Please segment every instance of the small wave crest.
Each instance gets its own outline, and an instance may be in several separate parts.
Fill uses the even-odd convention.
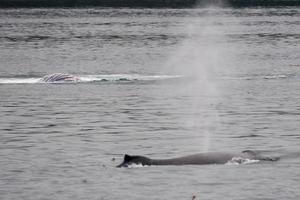
[[[225,165],[234,165],[247,164],[251,164],[259,162],[259,160],[246,158],[238,157],[233,157],[232,159],[228,161]]]
[[[106,75],[75,75],[76,79],[74,79],[74,81],[67,80],[62,80],[50,82],[47,82],[48,83],[84,83],[103,82],[108,82],[115,83],[126,82],[147,81],[155,81],[180,78],[182,76],[174,75],[149,75],[129,74],[110,74]],[[0,84],[28,84],[47,83],[43,81],[43,77],[38,77],[40,78],[34,77],[1,77],[0,80]]]

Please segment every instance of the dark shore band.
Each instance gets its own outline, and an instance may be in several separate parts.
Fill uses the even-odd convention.
[[[259,6],[264,7],[270,7],[293,6],[300,6],[300,0],[0,0],[0,8],[23,8],[38,7],[92,7],[96,6],[101,7],[115,7],[146,8],[182,8],[197,7],[201,7],[209,5],[215,5],[231,7],[255,7]]]

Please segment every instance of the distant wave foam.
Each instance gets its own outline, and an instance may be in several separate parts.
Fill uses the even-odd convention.
[[[230,76],[226,77],[227,76],[223,77],[223,79],[236,80],[255,80],[264,79],[268,80],[281,79],[285,79],[292,78],[296,76],[296,74],[273,74],[263,75],[259,75],[253,74],[255,75],[247,75],[243,76],[243,75],[235,77],[228,77]]]

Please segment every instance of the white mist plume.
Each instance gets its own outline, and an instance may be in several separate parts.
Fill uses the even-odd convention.
[[[219,121],[219,114],[216,108],[221,94],[218,88],[218,77],[223,68],[230,64],[230,51],[227,51],[226,41],[222,19],[224,10],[217,8],[207,8],[209,9],[191,10],[191,15],[195,15],[192,21],[187,22],[186,31],[187,29],[187,38],[183,43],[179,45],[178,50],[171,57],[167,63],[167,69],[173,73],[183,75],[192,80],[179,89],[180,95],[191,96],[190,109],[189,107],[192,118],[188,120],[187,126],[191,127],[195,132],[195,137],[200,137],[200,145],[202,151],[208,151],[211,143],[212,134],[215,132],[218,127]],[[205,17],[200,17],[204,13]],[[199,16],[199,11],[202,14]]]

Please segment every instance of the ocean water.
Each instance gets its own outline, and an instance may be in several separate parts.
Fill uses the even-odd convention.
[[[300,8],[281,8],[223,9],[219,8],[187,9],[104,9],[98,8],[76,9],[0,9],[0,199],[181,199],[250,199],[300,199],[300,161]],[[156,166],[124,168],[116,168],[125,153],[160,158],[174,157],[208,151],[239,152],[247,149],[259,151],[263,154],[281,156],[280,161],[262,163],[191,166]],[[40,78],[53,73],[69,73],[81,78],[79,82],[43,83]]]

